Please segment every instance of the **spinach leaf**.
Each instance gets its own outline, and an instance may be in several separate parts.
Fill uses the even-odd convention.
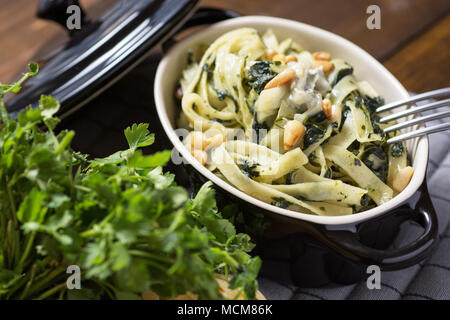
[[[252,65],[249,69],[249,71],[246,76],[247,84],[252,87],[259,95],[267,83],[277,75],[271,68],[271,62],[267,61],[258,61]]]
[[[342,112],[342,117],[340,125],[338,129],[339,133],[341,131],[346,119],[347,119],[348,115],[351,113],[351,109],[345,104],[344,104]]]
[[[367,167],[379,178],[385,183],[387,179],[388,167],[388,161],[387,156],[385,152],[382,147],[374,143],[370,143],[364,150],[360,158]]]
[[[380,119],[380,117],[377,112],[376,114],[376,109],[384,104],[384,102],[383,98],[379,97],[372,98],[368,96],[364,96],[362,99],[365,106],[369,112],[371,120],[372,125],[375,133],[381,135],[385,138],[386,135],[380,127],[378,123]]]
[[[391,149],[391,153],[393,157],[399,157],[403,154],[404,150],[403,143],[401,142],[395,142],[397,143],[393,143]]]
[[[326,128],[322,126],[315,124],[308,124],[307,127],[306,133],[304,137],[304,142],[303,149],[307,148],[311,145],[317,142],[321,139],[322,139],[326,132]]]
[[[365,106],[366,106],[371,113],[375,113],[377,108],[382,106],[384,104],[384,100],[382,97],[378,97],[372,98],[368,96],[364,96],[363,98]]]
[[[322,110],[317,113],[309,117],[306,122],[306,125],[316,124],[320,124],[322,122],[326,120],[326,116],[324,112]]]
[[[250,178],[257,177],[260,175],[259,171],[255,170],[257,166],[257,164],[255,163],[253,163],[247,159],[245,159],[237,162],[238,165],[241,170],[244,174]]]
[[[331,85],[331,87],[333,87],[342,79],[346,76],[349,75],[353,74],[354,69],[352,68],[354,67],[345,67],[347,68],[342,68],[338,73],[335,80]]]
[[[285,199],[280,197],[281,198],[273,198],[274,201],[276,201],[272,204],[278,207],[286,209],[287,208],[291,205],[291,203]]]
[[[371,200],[365,193],[361,198],[361,203],[360,203],[362,207],[365,207],[369,206]]]

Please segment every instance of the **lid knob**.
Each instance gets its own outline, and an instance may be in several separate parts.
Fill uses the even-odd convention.
[[[38,6],[37,15],[39,18],[53,21],[57,23],[67,30],[70,36],[72,37],[83,29],[83,27],[86,27],[92,23],[89,18],[85,13],[83,9],[80,5],[78,0],[42,0]]]

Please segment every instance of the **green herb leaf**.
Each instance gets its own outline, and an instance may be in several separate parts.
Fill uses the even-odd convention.
[[[25,198],[21,204],[19,209],[17,213],[17,217],[21,223],[30,222],[36,222],[41,223],[43,220],[46,212],[46,208],[43,208],[44,200],[47,196],[43,193],[42,193],[35,188],[33,188],[29,194]]]
[[[21,81],[12,85],[0,85],[0,245],[0,299],[76,299],[138,299],[144,290],[151,290],[163,297],[173,298],[190,290],[202,299],[222,299],[216,279],[219,274],[233,274],[233,286],[241,288],[248,298],[253,298],[257,289],[256,279],[261,261],[248,255],[253,248],[249,235],[238,234],[232,223],[218,212],[212,183],[206,183],[192,200],[187,191],[174,183],[174,175],[164,172],[162,168],[170,159],[171,151],[161,151],[146,156],[140,148],[154,143],[154,135],[149,133],[148,124],[135,124],[124,131],[130,149],[117,151],[108,157],[92,160],[86,155],[73,151],[70,146],[75,133],[65,130],[55,133],[54,129],[59,120],[55,116],[59,108],[59,102],[50,96],[42,96],[38,108],[21,111],[15,120],[7,114],[1,93],[17,91]],[[68,265],[79,265],[82,272],[82,290],[67,290],[65,283],[67,277],[66,270]],[[226,210],[227,217],[242,224],[243,215],[235,208]],[[31,63],[29,72],[23,79],[37,72],[38,66]],[[248,223],[262,229],[262,223]],[[42,131],[43,123],[48,130]]]
[[[150,134],[148,128],[148,124],[142,124],[142,123],[138,125],[134,123],[131,128],[129,126],[125,131],[125,136],[129,145],[130,149],[135,149],[141,147],[149,146],[154,143],[154,134]]]
[[[143,156],[141,150],[137,150],[129,160],[129,167],[143,169],[148,168],[152,168],[160,166],[164,166],[170,159],[171,155],[171,151],[167,151],[157,152],[151,155]]]
[[[41,109],[41,113],[44,118],[44,119],[48,119],[54,116],[58,111],[60,107],[60,106],[59,102],[52,97],[50,96],[42,95],[39,102],[39,108]]]

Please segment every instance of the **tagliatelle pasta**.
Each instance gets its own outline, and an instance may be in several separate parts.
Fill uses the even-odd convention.
[[[389,146],[385,143],[388,137],[382,130],[386,125],[378,123],[379,116],[375,112],[376,108],[384,103],[367,81],[357,81],[353,73],[353,67],[342,58],[334,59],[326,52],[311,53],[289,38],[280,42],[272,31],[268,30],[262,35],[252,28],[242,28],[228,32],[217,39],[205,49],[195,48],[188,54],[187,65],[180,80],[181,99],[180,126],[189,127],[191,133],[184,138],[184,144],[207,168],[238,189],[258,199],[276,206],[306,213],[332,216],[352,214],[389,201],[396,193],[392,188],[396,175],[408,165],[406,148],[402,142]]]

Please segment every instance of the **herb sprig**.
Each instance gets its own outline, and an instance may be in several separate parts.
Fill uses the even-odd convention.
[[[66,129],[56,134],[54,130],[59,120],[55,116],[59,107],[58,101],[48,96],[42,96],[38,108],[29,108],[20,112],[16,119],[8,116],[3,99],[6,93],[19,91],[21,83],[38,72],[37,64],[30,64],[30,72],[14,85],[0,85],[0,299],[105,299],[138,299],[143,291],[152,290],[160,296],[171,298],[189,291],[204,299],[222,298],[216,279],[218,273],[229,277],[231,289],[240,288],[247,298],[254,299],[257,288],[256,278],[261,264],[260,258],[253,258],[248,254],[253,248],[249,235],[236,233],[235,227],[218,212],[211,183],[206,183],[192,200],[187,191],[174,183],[174,175],[163,172],[162,168],[170,158],[170,150],[144,156],[141,149],[154,143],[154,135],[149,133],[148,124],[135,124],[124,131],[129,148],[100,159],[89,160],[88,156],[74,151],[69,147],[75,133]],[[66,270],[69,265],[79,265],[82,273],[82,290],[68,290],[66,285],[67,275]]]

